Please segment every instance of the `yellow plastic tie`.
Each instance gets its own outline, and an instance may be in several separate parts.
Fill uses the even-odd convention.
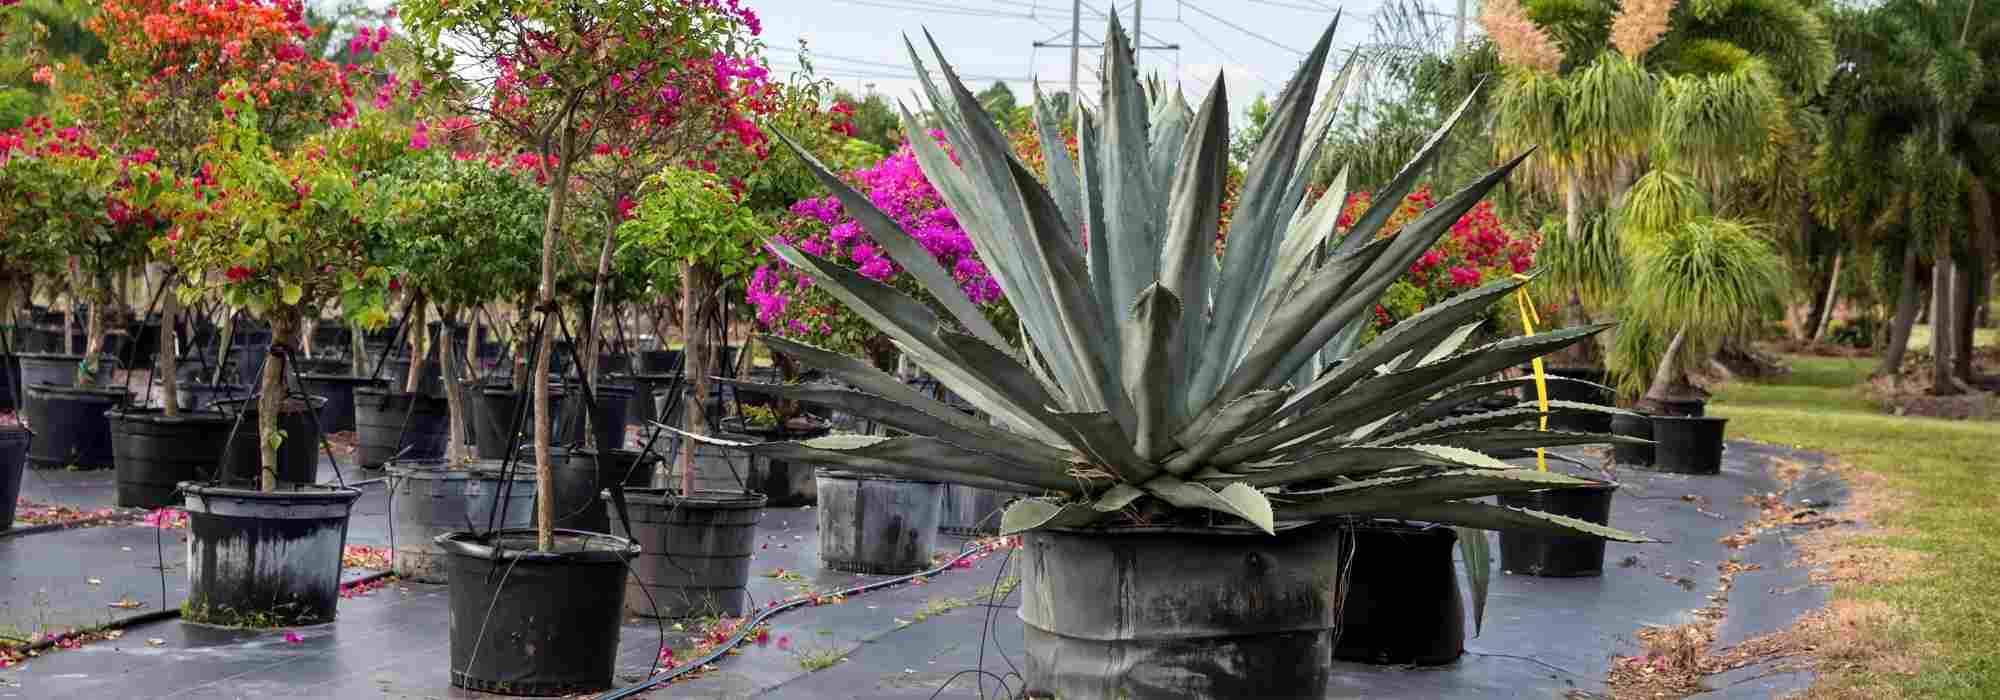
[[[1549,404],[1544,364],[1540,356],[1530,360],[1534,376],[1539,412],[1539,431],[1547,432]],[[1534,335],[1535,326],[1540,320],[1526,286],[1517,287],[1516,300],[1525,335]],[[1545,449],[1536,448],[1538,470],[1545,472],[1548,470],[1546,462]],[[1528,276],[1516,273],[1513,277],[1524,282],[1530,280]]]

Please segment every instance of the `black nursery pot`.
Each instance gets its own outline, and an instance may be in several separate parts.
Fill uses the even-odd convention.
[[[288,399],[280,409],[278,427],[286,436],[278,451],[278,481],[282,484],[311,484],[317,481],[322,436],[315,431],[315,418],[307,404]],[[223,472],[217,478],[225,484],[254,486],[261,483],[262,461],[260,445],[258,399],[254,398],[221,404],[222,410],[234,420],[238,412],[242,413],[240,427],[232,427],[233,437],[224,460]],[[311,397],[311,404],[318,405],[324,400],[319,397]]]
[[[685,497],[665,488],[626,491],[630,531],[616,516],[608,489],[599,496],[608,503],[605,509],[619,536],[628,537],[643,550],[634,563],[625,594],[626,612],[643,617],[680,618],[713,615],[737,617],[743,614],[752,557],[756,543],[755,529],[767,502],[762,495],[699,491]]]
[[[592,413],[585,413],[582,392],[572,392],[566,396],[562,406],[563,424],[568,427],[558,442],[574,445],[581,444],[582,432],[575,427],[589,424],[596,448],[623,448],[626,441],[626,413],[628,404],[634,393],[633,389],[600,382],[592,386],[596,394]]]
[[[527,408],[519,423],[519,432],[515,432],[516,394],[510,386],[486,386],[475,394],[475,400],[479,402],[472,430],[477,454],[484,459],[504,459],[510,446],[522,444],[533,439],[532,388],[525,392]],[[552,383],[549,390],[552,407],[558,409],[565,394],[563,388]],[[562,441],[558,439],[563,431],[556,415],[550,418],[552,442],[559,445]],[[561,412],[552,410],[553,415]]]
[[[364,468],[378,468],[392,459],[434,459],[443,457],[449,431],[449,409],[445,399],[422,394],[392,393],[385,387],[363,386],[355,389],[354,398],[358,438],[357,461]]]
[[[527,696],[556,696],[602,691],[612,686],[618,653],[628,561],[639,554],[640,547],[631,541],[602,534],[557,530],[553,552],[536,551],[536,533],[531,530],[503,530],[487,535],[459,532],[440,535],[434,540],[446,552],[450,574],[450,665],[452,686],[483,692]]]
[[[567,459],[557,460],[553,463],[554,493],[551,497],[556,515],[554,526],[561,529],[603,533],[612,531],[600,492],[616,483],[628,489],[650,487],[659,456],[621,449],[603,450],[574,449],[567,452]]]
[[[641,373],[668,373],[673,371],[681,365],[681,350],[656,349],[641,351],[639,358]]]
[[[219,384],[203,382],[181,382],[176,385],[178,399],[182,408],[198,410],[217,408],[219,403],[228,402],[232,404],[251,396],[254,392],[249,385],[229,383]]]
[[[1462,654],[1465,636],[1465,611],[1454,560],[1457,532],[1445,526],[1414,526],[1371,521],[1356,526],[1341,596],[1341,628],[1333,654],[1334,658],[1367,663],[1401,665],[1439,665],[1453,662]]]
[[[1656,468],[1665,472],[1701,475],[1720,474],[1727,418],[1714,417],[1653,416],[1651,422],[1655,442]]]
[[[1563,382],[1548,383],[1548,399],[1607,406],[1615,404],[1615,393],[1609,390]],[[1610,416],[1596,413],[1572,413],[1551,414],[1548,421],[1550,430],[1598,433],[1607,433],[1611,431]],[[1604,369],[1588,367],[1551,367],[1545,369],[1548,375],[1586,381],[1602,385],[1606,381],[1607,375]],[[1533,398],[1531,388],[1529,398]]]
[[[17,410],[16,396],[24,387],[21,381],[21,372],[18,357],[10,353],[0,353],[0,412],[11,412]]]
[[[1502,530],[1500,534],[1501,568],[1508,573],[1548,577],[1579,577],[1598,576],[1602,573],[1605,544],[1603,539],[1552,535]],[[1578,519],[1601,525],[1608,524],[1613,497],[1618,485],[1610,482],[1600,482],[1584,487],[1542,490],[1498,496],[1500,506],[1531,509]]]
[[[112,410],[106,415],[110,423],[116,475],[116,504],[121,507],[162,508],[182,502],[177,490],[179,483],[198,480],[214,475],[221,461],[230,430],[235,424],[233,417],[214,411],[187,410],[171,418],[157,409],[126,408]]]
[[[743,470],[749,491],[765,494],[772,507],[796,507],[818,503],[818,490],[814,464],[776,459],[739,452],[743,459],[737,466]],[[831,422],[806,415],[814,424],[804,430],[751,426],[741,417],[723,419],[720,423],[722,439],[743,442],[799,441],[825,436],[831,431]],[[725,483],[721,490],[731,490],[737,476],[729,470],[728,465],[705,465],[699,465],[711,473],[697,475],[698,482],[705,480],[715,483]]]
[[[1610,430],[1614,435],[1653,440],[1652,417],[1644,414],[1630,415],[1620,414],[1613,417]],[[1655,446],[1651,444],[1627,444],[1619,443],[1612,446],[1614,463],[1647,467],[1653,466],[1655,459]]]
[[[1016,494],[957,484],[946,484],[943,499],[940,529],[944,534],[972,537],[998,534],[1002,513]]]
[[[269,492],[191,483],[180,484],[189,518],[188,571],[190,587],[183,619],[188,622],[226,626],[296,626],[330,622],[335,618],[347,525],[352,505],[361,494],[360,489],[319,485]]]
[[[936,545],[942,507],[943,483],[911,480],[855,472],[820,469],[816,474],[819,503],[815,509],[818,518],[821,562],[826,568],[855,573],[897,575],[913,573],[929,568]]]
[[[21,385],[27,387],[42,384],[63,387],[75,386],[80,363],[85,359],[83,355],[60,353],[20,353],[15,356],[18,363]],[[102,354],[94,375],[96,385],[105,385],[111,383],[113,369],[117,366],[115,356]]]
[[[60,468],[73,466],[84,469],[108,469],[115,465],[110,424],[106,412],[129,403],[130,394],[122,389],[36,385],[30,385],[25,393],[20,417],[36,434],[27,458],[30,465],[37,468]]]
[[[324,374],[300,374],[303,390],[308,394],[325,397],[326,401],[319,410],[319,421],[324,432],[333,433],[356,430],[355,390],[364,387],[385,387],[386,381],[337,373]]]
[[[0,533],[10,529],[12,525],[26,462],[27,453],[33,433],[26,429],[12,426],[0,427]]]

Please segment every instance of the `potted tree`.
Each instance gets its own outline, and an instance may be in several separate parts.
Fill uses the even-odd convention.
[[[210,216],[155,244],[183,268],[224,270],[217,281],[189,280],[177,291],[185,302],[205,293],[219,294],[229,306],[245,310],[271,327],[271,349],[262,364],[254,414],[238,414],[239,423],[254,419],[260,461],[250,481],[225,473],[220,481],[181,483],[190,517],[188,621],[224,625],[313,624],[334,618],[349,509],[361,491],[350,487],[321,485],[283,471],[280,451],[301,442],[311,447],[321,436],[310,427],[311,411],[291,388],[289,367],[302,333],[306,309],[324,308],[337,299],[349,318],[371,328],[385,324],[389,271],[370,259],[371,228],[380,225],[379,186],[371,178],[404,151],[402,132],[376,113],[363,118],[344,110],[338,96],[347,74],[296,49],[276,54],[302,82],[290,88],[231,81],[219,91],[225,117],[204,156],[216,165]],[[322,105],[316,115],[334,128],[282,150],[265,131],[260,105],[289,101]],[[281,6],[245,3],[240,10],[295,35],[304,26]],[[308,430],[280,429],[286,415],[304,414]],[[284,566],[246,566],[244,562],[283,561]]]
[[[411,0],[400,8],[426,64],[441,76],[464,80],[460,66],[479,65],[477,84],[452,94],[457,112],[482,117],[495,132],[523,145],[547,192],[537,304],[536,362],[527,379],[533,383],[537,492],[553,493],[555,473],[550,431],[549,376],[558,321],[557,265],[579,164],[601,146],[615,150],[619,144],[598,141],[606,130],[624,130],[626,123],[651,123],[701,150],[728,141],[746,149],[762,144],[753,116],[761,109],[765,68],[754,59],[760,22],[749,9],[718,3],[662,3],[628,0],[565,6],[529,0]],[[563,694],[609,687],[617,648],[627,562],[639,549],[629,539],[557,529],[554,499],[538,501],[535,531],[455,532],[438,538],[451,557],[454,630],[451,673],[454,686],[529,694]],[[695,158],[701,151],[635,153],[675,161]],[[501,567],[517,571],[511,578],[484,575]],[[698,380],[705,363],[690,363]],[[705,360],[698,343],[689,354]]]
[[[1250,164],[1219,267],[1214,246],[1228,135],[1224,85],[1211,87],[1182,147],[1150,160],[1179,166],[1157,175],[1150,170],[1144,100],[1123,33],[1114,21],[1107,37],[1102,117],[1080,116],[1081,185],[1044,188],[1009,154],[999,129],[940,57],[945,86],[930,93],[954,153],[915,137],[918,158],[976,244],[1027,329],[1018,355],[913,237],[882,216],[858,216],[896,263],[913,272],[943,311],[777,240],[773,250],[902,345],[911,358],[1009,429],[996,429],[915,392],[863,362],[773,335],[765,340],[857,387],[851,400],[870,416],[910,434],[900,437],[836,435],[810,441],[727,446],[898,476],[945,480],[1024,493],[1003,516],[1003,532],[1025,534],[1021,616],[1026,627],[1026,687],[1061,697],[1177,697],[1193,686],[1207,697],[1322,697],[1326,689],[1342,564],[1342,518],[1383,517],[1482,528],[1519,528],[1636,541],[1644,538],[1594,524],[1474,500],[1504,493],[1591,485],[1589,481],[1509,465],[1481,452],[1573,442],[1575,435],[1489,428],[1523,419],[1520,412],[1381,430],[1400,414],[1422,408],[1431,394],[1589,338],[1604,326],[1570,328],[1503,340],[1402,366],[1411,350],[1433,347],[1522,281],[1501,279],[1405,320],[1302,387],[1289,381],[1347,325],[1365,323],[1375,299],[1520,160],[1511,160],[1389,238],[1376,239],[1377,224],[1357,225],[1323,267],[1304,269],[1325,228],[1289,225],[1304,190],[1296,166],[1309,152],[1308,117],[1333,34],[1329,27],[1279,100]],[[830,173],[820,174],[851,213],[874,206]],[[1436,152],[1436,140],[1409,167],[1418,172]]]

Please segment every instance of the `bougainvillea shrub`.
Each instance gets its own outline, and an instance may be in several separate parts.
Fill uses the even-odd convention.
[[[1452,225],[1450,232],[1409,267],[1409,275],[1397,281],[1385,294],[1375,311],[1377,331],[1460,293],[1506,276],[1531,270],[1542,238],[1534,229],[1505,221],[1489,201],[1481,201]],[[1402,204],[1392,214],[1381,235],[1392,235],[1406,223],[1437,205],[1430,185],[1422,185],[1407,195]],[[1349,193],[1336,228],[1343,234],[1372,203],[1372,194],[1366,191]],[[1505,313],[1513,307],[1499,304],[1487,313],[1485,331],[1496,332],[1506,329],[1518,329],[1518,321]]]

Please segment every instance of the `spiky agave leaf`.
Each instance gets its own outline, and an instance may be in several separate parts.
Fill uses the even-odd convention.
[[[890,337],[909,357],[1010,430],[990,428],[902,387],[877,370],[795,343],[807,364],[824,365],[856,389],[785,388],[780,395],[826,403],[911,433],[907,438],[849,438],[739,446],[764,453],[1035,494],[1008,508],[1005,531],[1093,525],[1134,507],[1208,513],[1274,531],[1281,521],[1342,516],[1405,517],[1469,527],[1514,527],[1636,541],[1638,536],[1541,513],[1481,506],[1465,499],[1593,483],[1502,462],[1532,448],[1615,441],[1614,437],[1532,431],[1539,408],[1527,405],[1444,419],[1467,402],[1525,386],[1520,380],[1486,382],[1488,375],[1589,338],[1604,326],[1552,330],[1463,350],[1479,314],[1521,284],[1507,279],[1432,307],[1361,348],[1353,344],[1380,294],[1519,161],[1507,163],[1391,236],[1380,236],[1389,208],[1436,157],[1456,114],[1385,189],[1387,195],[1337,244],[1331,234],[1344,194],[1304,206],[1302,162],[1317,148],[1333,107],[1314,98],[1331,37],[1331,27],[1283,97],[1252,162],[1234,230],[1220,260],[1212,251],[1228,133],[1224,86],[1217,82],[1194,115],[1171,96],[1150,102],[1123,52],[1130,40],[1113,24],[1101,116],[1074,109],[1080,147],[1074,164],[1050,150],[1050,186],[1031,178],[933,42],[942,81],[921,81],[953,150],[949,154],[904,113],[921,164],[960,219],[1023,320],[1022,348],[1001,347],[976,328],[960,328],[911,295],[780,244],[771,248]],[[1044,107],[1036,116],[1047,147],[1057,147],[1055,116]],[[1345,363],[1323,371],[1313,360],[1331,348]],[[1552,401],[1550,412],[1617,410]],[[948,283],[933,274],[916,276],[925,289]]]

